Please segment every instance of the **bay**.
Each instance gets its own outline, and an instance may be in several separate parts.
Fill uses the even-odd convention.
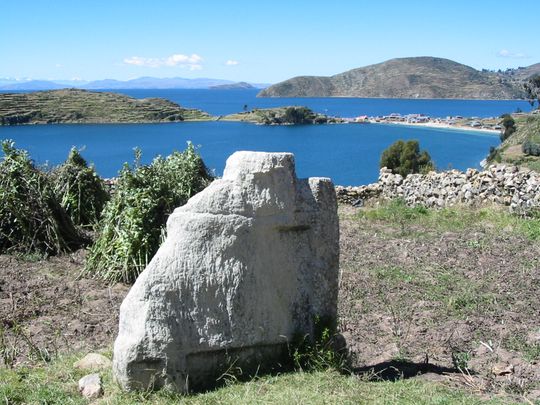
[[[44,125],[0,127],[0,139],[14,139],[17,147],[27,149],[37,164],[57,165],[64,161],[72,145],[83,150],[83,156],[95,165],[98,172],[105,177],[115,176],[123,163],[133,161],[133,148],[140,147],[143,152],[143,162],[149,162],[156,154],[167,155],[174,150],[183,150],[189,140],[197,146],[206,164],[218,175],[222,174],[226,158],[236,150],[291,152],[296,155],[297,171],[300,177],[319,176],[332,178],[336,184],[347,185],[367,184],[377,179],[379,158],[382,151],[397,139],[418,139],[421,146],[430,152],[439,169],[455,168],[463,170],[470,167],[479,167],[479,162],[487,155],[489,148],[499,143],[498,136],[476,132],[425,128],[378,124],[353,125],[261,126],[245,123],[214,121],[158,124]]]

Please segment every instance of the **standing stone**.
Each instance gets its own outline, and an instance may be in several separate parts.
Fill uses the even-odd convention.
[[[204,389],[215,384],[216,379],[234,364],[245,372],[268,369],[287,359],[288,345],[295,336],[314,335],[315,328],[324,324],[334,329],[337,315],[339,236],[336,198],[332,182],[326,178],[296,179],[293,154],[284,153],[235,152],[227,161],[223,177],[189,200],[187,204],[175,210],[168,220],[166,240],[134,285],[121,305],[119,331],[114,348],[113,368],[116,379],[125,390],[150,389],[164,387],[181,392]]]

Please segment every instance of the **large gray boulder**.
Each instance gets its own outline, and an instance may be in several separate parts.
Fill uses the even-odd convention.
[[[187,204],[175,210],[168,220],[166,240],[134,285],[121,305],[119,331],[114,347],[113,369],[116,380],[126,390],[148,389],[164,387],[181,392],[203,389],[215,384],[217,378],[233,365],[246,372],[270,368],[288,359],[288,344],[297,335],[313,335],[318,322],[334,328],[337,314],[339,235],[336,198],[332,180],[325,178],[296,179],[294,155],[285,153],[235,152],[227,161],[223,177],[189,200]]]

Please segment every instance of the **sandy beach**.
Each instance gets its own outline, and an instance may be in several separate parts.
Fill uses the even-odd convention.
[[[430,122],[422,123],[416,123],[400,122],[398,121],[394,122],[382,121],[378,122],[374,120],[371,120],[368,122],[376,124],[393,125],[398,125],[412,127],[419,127],[436,128],[448,130],[453,130],[466,131],[488,133],[494,135],[500,135],[500,130],[485,129],[479,128],[475,128],[468,126],[455,125],[451,125],[443,123]]]

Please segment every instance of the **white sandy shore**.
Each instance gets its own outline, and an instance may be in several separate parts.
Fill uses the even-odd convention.
[[[494,135],[499,135],[501,130],[484,129],[476,128],[465,126],[460,126],[452,125],[441,123],[430,122],[424,123],[418,123],[396,122],[388,122],[386,121],[382,122],[370,121],[370,123],[378,124],[391,125],[399,125],[413,127],[420,127],[435,128],[449,130],[469,131],[476,132],[488,133]]]

